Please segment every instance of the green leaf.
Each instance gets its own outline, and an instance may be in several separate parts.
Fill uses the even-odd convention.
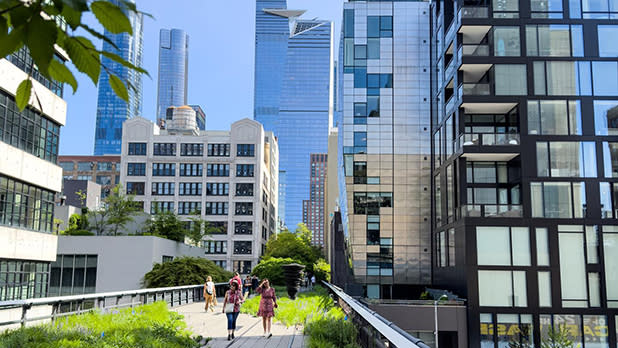
[[[80,12],[84,12],[88,11],[88,7],[87,0],[59,0],[57,1],[61,1],[65,4]]]
[[[132,34],[132,28],[129,20],[121,8],[107,1],[94,1],[90,6],[92,12],[105,29],[114,34],[124,33],[124,32]]]
[[[63,64],[57,60],[53,59],[50,64],[48,70],[49,76],[53,79],[65,83],[69,84],[73,90],[73,94],[77,90],[78,84],[74,76],[68,68]]]
[[[20,6],[9,11],[8,13],[10,17],[10,22],[12,27],[15,28],[20,27],[26,23],[32,16],[38,16],[39,14],[35,11],[34,7]]]
[[[111,52],[101,51],[100,53],[104,56],[126,67],[141,73],[143,73],[149,76],[150,76],[148,72],[144,69],[133,64],[127,61],[118,55]]]
[[[79,11],[70,6],[64,6],[60,15],[63,17],[72,30],[76,30],[80,25],[81,24],[81,20],[82,12]]]
[[[28,78],[20,83],[17,89],[17,92],[15,97],[17,106],[22,112],[28,104],[31,95],[32,85],[33,87],[32,81]]]
[[[31,56],[38,67],[41,71],[46,72],[51,60],[53,59],[54,53],[54,44],[56,43],[58,30],[55,22],[50,20],[45,20],[39,16],[34,16],[25,28],[26,32],[26,43],[30,51]]]
[[[121,80],[120,78],[115,75],[111,74],[109,74],[109,81],[110,85],[117,96],[124,100],[126,102],[128,102],[129,97],[127,89],[125,85]]]
[[[80,26],[89,33],[97,38],[98,38],[106,42],[112,46],[113,48],[118,49],[118,47],[112,40],[88,26],[88,25],[81,23]]]
[[[64,36],[62,40],[59,41],[62,47],[68,54],[72,62],[79,71],[88,75],[95,85],[98,83],[101,67],[101,62],[97,51],[91,41],[85,37],[79,36],[74,37]]]
[[[3,37],[0,34],[0,57],[5,57],[14,52],[22,47],[24,43],[25,33],[23,27],[19,27],[14,29],[7,35]]]

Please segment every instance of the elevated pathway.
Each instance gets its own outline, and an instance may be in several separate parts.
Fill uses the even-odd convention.
[[[301,348],[308,347],[305,336],[303,336],[302,327],[297,328],[293,327],[286,328],[283,324],[273,322],[271,332],[273,336],[269,338],[263,337],[262,319],[245,314],[240,314],[238,318],[235,334],[235,339],[231,341],[227,341],[227,320],[226,316],[222,311],[223,298],[220,298],[214,312],[204,310],[204,302],[199,302],[171,308],[170,309],[184,316],[185,321],[193,334],[213,338],[205,347],[220,348],[255,348],[270,347],[293,348]]]

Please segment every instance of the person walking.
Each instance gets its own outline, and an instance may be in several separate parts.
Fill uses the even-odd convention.
[[[236,282],[238,284],[238,288],[242,293],[242,289],[243,283],[242,285],[242,280],[238,272],[236,272],[238,271],[234,272],[234,276],[230,279],[230,285],[234,282]]]
[[[238,317],[240,309],[240,306],[244,300],[242,293],[237,282],[231,282],[230,289],[226,293],[224,299],[222,312],[226,314],[227,318],[228,337],[228,341],[234,339],[234,332],[236,328],[236,321]]]
[[[244,281],[243,287],[244,291],[244,298],[247,298],[248,300],[251,291],[252,283],[251,279],[249,275],[247,275]]]
[[[264,337],[268,338],[272,337],[271,329],[272,321],[272,317],[274,317],[274,308],[278,308],[277,300],[274,288],[270,287],[269,280],[265,278],[261,283],[257,289],[257,293],[261,295],[261,298],[257,315],[258,316],[262,317],[263,326],[264,330]]]
[[[311,278],[311,286],[312,290],[314,288],[316,283],[316,279],[315,275],[312,275]]]
[[[216,289],[211,276],[207,276],[206,282],[204,285],[205,310],[207,312],[209,308],[213,313],[216,300]]]
[[[259,283],[259,281],[257,276],[253,275],[251,280],[252,282],[252,291],[255,293],[258,287]]]

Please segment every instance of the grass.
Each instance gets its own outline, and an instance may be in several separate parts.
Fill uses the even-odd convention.
[[[282,323],[287,326],[298,325],[303,325],[305,334],[309,336],[309,348],[357,348],[356,339],[358,335],[357,330],[351,322],[347,320],[345,314],[340,308],[336,307],[325,289],[317,286],[314,291],[296,294],[296,300],[289,299],[286,292],[275,287],[278,297],[278,307],[275,311],[274,321]],[[256,296],[246,301],[241,307],[241,312],[256,316],[259,306],[260,296]]]
[[[7,348],[48,348],[111,348],[122,347],[181,348],[191,348],[200,347],[201,337],[191,338],[181,315],[168,310],[165,302],[158,302],[138,307],[115,310],[111,313],[105,314],[95,311],[79,315],[74,315],[56,320],[55,323],[17,329],[0,334],[0,347]]]

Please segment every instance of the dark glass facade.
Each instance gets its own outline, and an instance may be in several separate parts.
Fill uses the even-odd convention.
[[[128,89],[129,97],[128,103],[116,96],[109,83],[109,78],[106,72],[102,71],[99,78],[95,133],[94,155],[115,154],[121,154],[122,123],[126,120],[135,116],[141,116],[142,92],[142,78],[141,74],[122,65],[102,55],[101,60],[102,64],[124,81],[128,81],[133,87]],[[133,29],[133,36],[127,33],[113,34],[106,30],[104,34],[115,44],[117,49],[111,43],[103,42],[103,50],[116,53],[124,59],[137,66],[142,66],[143,45],[142,40],[143,15],[138,13],[127,13]],[[122,6],[121,0],[109,0],[118,6]]]
[[[0,174],[0,224],[16,228],[21,228],[39,232],[52,233],[52,228],[54,205],[54,199],[55,193],[12,178]]]
[[[565,326],[570,340],[578,347],[615,347],[618,288],[618,222],[614,213],[613,143],[618,140],[613,129],[618,97],[618,56],[611,38],[618,25],[618,0],[530,0],[514,1],[487,0],[483,1],[440,1],[432,3],[432,149],[434,286],[448,289],[467,299],[469,347],[538,347],[547,342],[549,327]]]
[[[20,300],[45,297],[47,296],[50,262],[41,262],[25,260],[0,259],[0,301]]]
[[[188,82],[188,57],[189,37],[183,30],[177,29],[160,29],[159,48],[158,83],[157,112],[157,120],[166,120],[167,108],[173,106],[182,106],[187,104]]]

